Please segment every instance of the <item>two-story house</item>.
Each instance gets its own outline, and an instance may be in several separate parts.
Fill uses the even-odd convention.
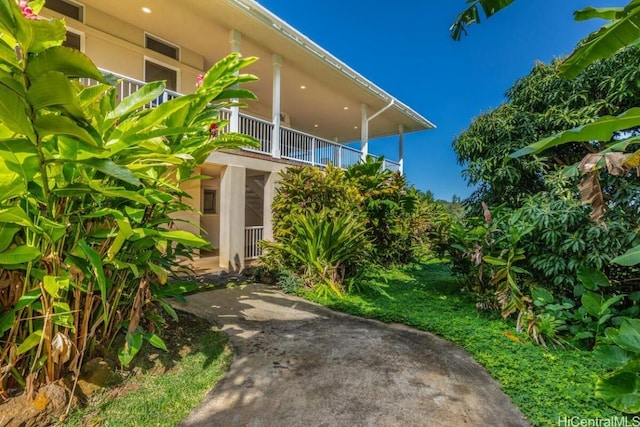
[[[369,139],[397,136],[398,160],[385,160],[385,167],[403,172],[403,134],[434,128],[427,119],[373,83],[253,0],[82,0],[47,0],[43,15],[65,18],[68,30],[66,45],[83,50],[102,70],[121,76],[120,94],[126,96],[148,81],[167,80],[167,98],[195,90],[196,77],[230,52],[239,52],[245,56],[258,56],[260,60],[245,70],[261,78],[249,87],[260,98],[245,109],[232,108],[225,113],[229,121],[228,130],[246,133],[258,139],[262,145],[256,149],[214,152],[198,172],[208,179],[192,182],[187,190],[192,197],[193,206],[203,215],[193,214],[189,219],[200,226],[219,253],[220,267],[240,268],[245,260],[258,256],[257,241],[272,237],[271,205],[280,171],[292,165],[315,165],[321,167],[329,163],[345,168],[369,154]]]

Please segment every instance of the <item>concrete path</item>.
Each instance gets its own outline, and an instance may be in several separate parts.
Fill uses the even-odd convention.
[[[187,304],[177,304],[179,308],[215,322],[229,336],[235,352],[235,359],[227,375],[190,414],[180,425],[184,427],[206,426],[241,427],[311,427],[316,426],[339,427],[376,426],[386,427],[433,426],[528,426],[527,421],[486,371],[463,350],[438,337],[403,326],[391,325],[338,313],[263,285],[246,285],[239,287],[212,291],[189,296]]]

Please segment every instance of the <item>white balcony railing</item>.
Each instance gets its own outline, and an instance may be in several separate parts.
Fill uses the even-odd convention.
[[[263,240],[263,236],[264,226],[252,226],[250,227],[245,227],[245,253],[244,255],[246,260],[257,259],[262,254],[262,250],[259,246],[259,242]]]
[[[362,156],[361,152],[354,148],[282,126],[280,130],[280,157],[292,161],[322,167],[331,164],[342,168],[346,168],[359,162]],[[271,156],[274,152],[272,135],[274,131],[274,126],[271,122],[240,113],[238,126],[239,132],[251,136],[261,142],[258,148],[243,148],[243,150]],[[116,88],[118,101],[132,94],[147,83],[108,71],[100,70],[106,75],[113,75],[118,81]],[[163,102],[182,96],[178,93],[170,90],[166,90],[157,98],[141,108],[149,108],[157,106]],[[384,159],[383,167],[395,172],[400,170],[400,163]],[[231,110],[222,109],[220,115],[221,120],[231,121]],[[99,84],[93,79],[80,79],[84,84],[88,86]]]
[[[108,71],[100,70],[106,75],[115,77],[118,82],[116,88],[117,100],[120,101],[138,90],[147,83],[137,80],[115,73]],[[153,101],[141,107],[144,109],[155,107],[162,103],[180,96],[182,94],[166,89],[165,89],[161,95]],[[100,82],[88,78],[84,78],[80,81],[86,86],[91,86],[96,85]]]

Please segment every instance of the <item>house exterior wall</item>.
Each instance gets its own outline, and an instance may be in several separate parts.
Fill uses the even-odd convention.
[[[43,15],[64,18],[68,27],[83,34],[84,40],[84,51],[95,63],[100,68],[139,80],[144,82],[144,64],[146,57],[178,71],[178,92],[185,93],[193,92],[197,75],[204,71],[204,57],[190,50],[184,46],[180,46],[180,59],[176,60],[145,48],[145,30],[127,23],[113,16],[85,5],[85,23],[61,15],[53,11],[45,9]],[[166,41],[173,43],[170,39]]]

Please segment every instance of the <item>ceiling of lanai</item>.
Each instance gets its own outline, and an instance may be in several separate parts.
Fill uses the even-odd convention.
[[[276,53],[282,56],[281,87],[281,111],[289,114],[293,128],[329,139],[337,138],[340,142],[360,140],[361,103],[367,104],[371,115],[388,105],[392,97],[377,87],[252,0],[84,0],[83,4],[103,11],[169,41],[204,56],[206,69],[230,51],[230,30],[235,29],[242,33],[241,53],[245,56],[256,56],[261,59],[246,70],[260,77],[260,81],[249,86],[258,96],[266,111],[271,111],[273,70],[272,55]],[[396,100],[395,105],[370,122],[369,133],[371,138],[397,134],[399,124],[403,124],[406,133],[433,128],[432,124],[418,113]],[[143,13],[142,7],[148,7],[152,13]]]

